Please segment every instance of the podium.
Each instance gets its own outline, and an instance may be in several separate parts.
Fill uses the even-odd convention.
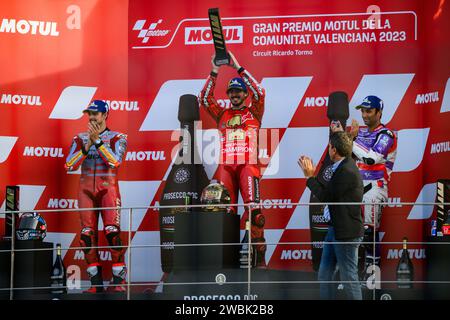
[[[240,220],[238,215],[227,213],[225,211],[215,212],[197,212],[178,213],[175,222],[175,231],[174,241],[175,245],[174,254],[174,266],[173,270],[176,272],[185,271],[192,271],[211,270],[225,268],[239,268],[240,230]],[[234,243],[237,245],[219,245],[222,243],[229,244]],[[195,246],[176,246],[179,245],[187,245],[192,244]]]
[[[240,220],[238,215],[227,213],[225,211],[211,212],[194,211],[192,212],[178,213],[175,220],[174,249],[174,253],[173,268],[164,284],[163,290],[165,294],[174,295],[178,297],[202,294],[206,289],[199,283],[206,282],[215,281],[215,276],[223,270],[234,270],[239,269],[240,227]],[[178,283],[198,283],[195,285],[175,285]],[[236,245],[225,245],[235,243]]]
[[[450,283],[435,283],[441,281],[450,281],[450,236],[446,236],[438,237],[434,236],[432,237],[428,237],[426,241],[430,243],[425,245],[426,251],[426,280],[436,282],[434,283],[426,283],[426,293],[427,299],[450,299]]]
[[[14,290],[14,298],[31,298],[33,295],[49,293],[49,289],[20,289],[21,288],[44,287],[50,287],[50,279],[53,261],[53,250],[43,250],[41,251],[19,251],[15,252],[14,270],[14,287],[20,290]],[[10,288],[11,252],[0,252],[0,289]],[[29,241],[15,241],[15,248],[19,250],[38,249],[53,249],[53,243],[31,240]],[[0,243],[0,250],[11,250],[11,241],[2,240]],[[0,299],[9,299],[9,290],[2,290],[0,293]]]

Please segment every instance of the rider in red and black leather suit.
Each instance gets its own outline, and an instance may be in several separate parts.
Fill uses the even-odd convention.
[[[237,204],[239,190],[240,190],[244,203],[260,203],[260,192],[259,183],[261,175],[258,160],[258,136],[264,111],[265,91],[249,72],[239,65],[235,57],[230,51],[231,62],[230,66],[236,69],[240,76],[230,80],[227,89],[227,93],[231,103],[231,108],[224,108],[220,107],[214,97],[214,90],[218,73],[219,67],[215,65],[213,55],[212,70],[199,96],[199,102],[207,111],[216,122],[220,133],[221,143],[220,161],[217,172],[217,179],[222,182],[230,193],[231,203]],[[266,267],[265,256],[266,247],[264,235],[264,229],[265,219],[259,206],[254,206],[251,211],[251,235],[253,243],[260,243],[255,245],[256,251],[256,265],[260,267]],[[248,95],[252,96],[250,105],[246,106],[245,101]],[[248,217],[248,207],[245,207],[244,218]],[[233,212],[236,213],[236,207],[233,207]]]
[[[120,195],[116,179],[117,169],[120,165],[126,150],[127,142],[127,135],[109,130],[106,126],[106,119],[108,115],[108,106],[104,101],[94,100],[90,106],[82,112],[89,114],[88,132],[80,133],[74,137],[65,165],[66,171],[76,171],[81,165],[81,174],[79,192],[79,208],[114,207],[121,207]],[[80,211],[80,215],[82,228],[80,241],[81,247],[87,247],[84,251],[86,261],[88,265],[87,271],[90,277],[92,286],[87,292],[103,292],[102,272],[97,249],[88,247],[96,247],[98,243],[98,225],[99,211],[90,210],[88,211]],[[121,246],[122,242],[120,238],[120,210],[116,209],[101,210],[106,238],[110,246]],[[126,268],[123,256],[124,252],[123,248],[111,248],[113,267],[113,283],[117,286],[109,287],[109,291],[123,291],[126,289],[121,285],[125,283]]]

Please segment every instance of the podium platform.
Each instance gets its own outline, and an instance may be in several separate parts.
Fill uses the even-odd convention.
[[[238,215],[222,212],[190,212],[178,214],[175,220],[175,232],[174,241],[175,245],[173,271],[206,270],[239,267],[240,231],[240,220]],[[179,245],[188,245],[192,244],[195,246],[176,246]],[[226,245],[218,245],[222,243]],[[233,243],[237,245],[229,245]]]
[[[45,294],[49,292],[49,289],[23,290],[20,288],[39,287],[49,287],[53,261],[53,250],[43,250],[41,251],[19,251],[15,252],[14,271],[14,287],[20,289],[14,291],[14,295],[24,296],[28,296],[36,294]],[[10,283],[11,257],[11,252],[0,252],[0,288],[10,288]],[[53,243],[32,240],[26,241],[15,241],[15,248],[19,250],[28,249],[53,249]],[[11,250],[11,241],[3,240],[0,243],[0,250]],[[9,297],[9,291],[7,291]]]
[[[426,241],[430,243],[425,245],[426,257],[426,280],[431,282],[426,284],[426,294],[429,299],[443,299],[447,300],[450,299],[450,236],[444,236],[440,237],[434,236],[428,238]],[[445,281],[448,283],[437,283],[441,281]]]

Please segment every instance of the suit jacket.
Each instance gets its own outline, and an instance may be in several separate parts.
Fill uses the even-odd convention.
[[[362,202],[363,196],[363,183],[358,169],[353,159],[346,157],[339,165],[335,171],[331,179],[327,185],[323,185],[316,177],[312,177],[307,180],[307,185],[313,194],[322,202]],[[329,208],[331,220],[329,224],[335,228],[336,239],[341,240],[362,237],[364,233],[363,223],[362,218],[361,205],[330,205]]]

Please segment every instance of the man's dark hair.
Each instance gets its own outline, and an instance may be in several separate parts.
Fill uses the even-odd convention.
[[[346,132],[334,132],[330,137],[330,145],[335,148],[336,148],[337,153],[341,156],[346,157],[350,157],[352,152],[352,141],[349,136]]]

